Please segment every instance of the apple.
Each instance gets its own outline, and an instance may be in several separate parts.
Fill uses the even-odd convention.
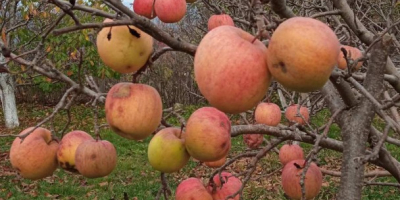
[[[261,134],[243,134],[243,140],[247,147],[249,147],[251,149],[257,149],[262,143],[264,139],[264,136]]]
[[[211,168],[216,168],[220,167],[226,163],[226,158],[227,160],[226,156],[220,159],[220,160],[208,162],[204,162],[205,165]]]
[[[301,125],[305,125],[309,120],[309,112],[307,108],[308,107],[300,106],[299,113],[298,110],[298,104],[294,104],[289,106],[288,106],[285,111],[285,116],[288,121],[292,123],[297,123]]]
[[[234,22],[232,18],[229,15],[225,14],[220,14],[218,15],[213,15],[209,18],[208,23],[208,31],[209,31],[219,26],[225,25],[234,26]]]
[[[148,159],[152,168],[161,172],[168,173],[177,172],[186,165],[189,160],[190,156],[187,151],[185,147],[184,140],[182,137],[182,132],[180,128],[173,127],[169,127],[161,130],[152,138],[148,146]]]
[[[361,51],[357,48],[351,46],[345,45],[341,45],[341,48],[344,48],[347,52],[348,57],[349,57],[353,60],[355,60],[361,58],[363,55]],[[340,51],[338,59],[338,68],[344,70],[347,68],[347,64],[346,60],[342,51]],[[358,62],[354,69],[354,71],[359,70],[362,66],[363,62],[361,61],[359,62]]]
[[[93,140],[93,137],[87,133],[83,131],[77,130],[70,132],[65,135],[64,136],[60,142],[59,147],[57,151],[57,158],[59,166],[64,169],[68,171],[74,172],[78,172],[75,166],[75,155],[77,147],[83,142],[89,140]]]
[[[222,171],[221,176],[220,178],[219,174],[218,174],[213,177],[214,186],[210,183],[208,187],[208,191],[211,193],[214,200],[225,200],[228,196],[232,195],[238,191],[241,187],[242,186],[242,182],[236,177],[231,174],[231,173]],[[235,196],[233,200],[237,200],[241,199],[239,194]],[[224,182],[225,183],[221,183],[221,177]]]
[[[141,140],[151,135],[157,128],[161,122],[162,114],[162,100],[157,90],[150,86],[143,84],[137,84],[126,82],[121,82],[113,86],[109,91],[106,98],[105,107],[106,119],[111,129],[119,135],[125,138],[135,140]]]
[[[133,3],[133,9],[136,14],[143,16],[149,19],[152,19],[156,17],[157,16],[153,8],[154,0],[134,0]]]
[[[282,186],[285,193],[292,199],[296,200],[300,200],[302,196],[300,181],[301,179],[301,175],[305,166],[305,162],[304,158],[299,160],[294,160],[286,164],[282,171]],[[304,181],[305,185],[305,195],[306,199],[312,199],[317,196],[321,188],[322,184],[322,174],[320,169],[315,163],[311,163],[306,173]]]
[[[185,145],[187,150],[192,157],[198,160],[203,162],[216,161],[221,159],[226,156],[229,152],[231,145],[231,134],[230,136],[231,125],[230,121],[226,114],[213,107],[204,107],[197,110],[191,114],[187,122],[185,134]]]
[[[56,154],[59,144],[55,141],[52,138],[51,132],[47,129],[38,127],[26,137],[25,137],[23,141],[18,137],[15,138],[11,146],[10,151],[10,160],[12,167],[16,169],[23,178],[32,180],[36,180],[44,178],[52,175],[57,168],[57,161]],[[32,130],[35,127],[30,127],[20,132],[20,136],[25,134]]]
[[[282,115],[280,107],[277,104],[271,103],[262,102],[258,104],[255,110],[255,120],[257,124],[264,124],[270,126],[276,126],[280,123],[281,119],[281,115]]]
[[[279,159],[283,166],[284,166],[288,163],[293,160],[304,159],[304,154],[303,150],[299,145],[295,144],[285,144],[280,148],[279,153]]]
[[[128,26],[140,36],[131,33],[131,32],[126,25],[120,25],[122,26],[105,27],[98,33],[96,42],[97,46],[98,53],[102,61],[109,67],[115,71],[121,73],[130,73],[135,72],[144,66],[148,60],[153,51],[153,38],[145,32],[134,26]],[[109,22],[114,21],[110,19],[105,19],[103,23]]]
[[[206,34],[199,44],[194,59],[194,75],[200,91],[211,105],[224,112],[235,114],[246,111],[256,106],[262,99],[268,90],[271,80],[267,67],[266,55],[266,47],[260,40],[255,40],[255,37],[241,29],[236,27],[224,25],[216,28]]]
[[[179,184],[176,190],[175,197],[176,200],[213,200],[212,196],[211,195],[207,190],[200,179],[191,177],[193,178],[190,178],[186,179]]]
[[[318,20],[307,17],[294,17],[284,21],[277,28],[271,37],[268,47],[267,56],[269,70],[273,77],[282,85],[289,90],[306,93],[320,89],[324,86],[336,65],[340,49],[340,43],[335,33],[329,26]]]
[[[155,5],[155,13],[156,11],[158,17],[162,22],[167,23],[172,23],[179,22],[185,15],[187,10],[186,5],[186,0],[156,0]]]
[[[75,161],[76,167],[80,174],[81,174],[85,177],[90,178],[94,178],[103,177],[109,175],[113,171],[116,166],[117,162],[117,153],[115,148],[113,144],[106,140],[87,140],[80,144],[77,149],[75,156]]]

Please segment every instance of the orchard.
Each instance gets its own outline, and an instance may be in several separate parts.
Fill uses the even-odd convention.
[[[29,199],[34,197],[70,199],[160,199],[193,200],[292,199],[297,200],[318,199],[360,200],[365,199],[400,199],[400,103],[400,2],[393,1],[357,0],[306,1],[266,0],[134,0],[129,2],[117,0],[2,0],[0,4],[0,99],[2,104],[0,127],[0,199]],[[56,98],[55,104],[45,111],[25,104],[30,99],[49,101],[49,96]],[[86,195],[74,196],[80,191],[79,187],[85,187]],[[139,180],[150,175],[143,187]],[[98,183],[102,189],[93,189],[91,183]],[[27,87],[39,87],[40,91],[22,89]]]

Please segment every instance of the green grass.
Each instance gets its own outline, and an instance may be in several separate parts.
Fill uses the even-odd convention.
[[[159,172],[153,170],[147,161],[147,145],[151,138],[138,142],[124,139],[108,129],[102,129],[101,134],[102,138],[113,143],[117,150],[118,156],[117,167],[109,176],[95,179],[88,179],[76,174],[70,173],[58,168],[53,176],[37,181],[31,181],[19,178],[12,168],[8,158],[8,152],[14,137],[0,137],[0,200],[5,199],[23,200],[30,199],[123,199],[125,192],[130,199],[149,200],[155,197],[161,185]],[[280,165],[276,152],[270,152],[259,162],[251,180],[244,191],[244,199],[252,200],[264,199],[285,200],[280,184]],[[22,130],[39,122],[52,112],[52,108],[33,105],[20,105],[18,110],[21,126],[14,130],[7,130],[0,126],[0,133],[17,134]],[[207,180],[214,170],[191,160],[179,173],[173,173],[167,176],[169,185],[173,193],[180,181],[188,177],[199,177]],[[83,130],[93,134],[93,112],[87,106],[74,106],[71,110],[71,125],[67,131],[76,130]],[[398,200],[400,195],[396,187],[366,186],[363,191],[363,200],[371,200],[384,198],[388,200]],[[323,168],[331,170],[340,171],[341,153],[328,150],[321,150],[318,155],[318,163]],[[339,182],[339,177],[324,176],[323,186],[320,195],[315,199],[333,199],[338,190]],[[232,138],[232,147],[229,158],[247,150],[242,140],[242,136]],[[242,158],[227,168],[230,172],[239,173],[246,170],[251,158]],[[67,120],[67,113],[63,111],[57,115],[53,123],[57,133],[62,130]],[[330,115],[329,111],[324,110],[312,119],[313,125],[320,126],[327,122]],[[340,139],[340,128],[334,124],[328,134],[330,138]],[[187,118],[200,106],[189,106],[184,109],[183,117]],[[400,153],[395,145],[386,145],[393,156],[400,159]],[[392,178],[379,178],[374,181],[391,182],[397,182]],[[175,118],[169,118],[169,123],[179,126],[179,121]],[[104,111],[100,109],[100,123],[105,123]],[[373,122],[381,129],[384,124],[381,120],[377,119]],[[313,145],[301,144],[307,154]],[[369,165],[368,169],[377,169]],[[0,111],[0,120],[3,117]],[[51,127],[49,122],[46,127]]]

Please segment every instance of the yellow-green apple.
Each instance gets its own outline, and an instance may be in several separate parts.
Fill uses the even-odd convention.
[[[27,179],[34,180],[41,179],[52,175],[57,168],[57,162],[56,153],[59,145],[58,142],[53,140],[51,133],[48,129],[38,127],[26,137],[24,139],[22,143],[19,137],[15,138],[11,146],[10,153],[10,160],[12,167],[16,169],[22,177]],[[35,127],[30,127],[20,132],[20,136],[25,134],[32,130]]]
[[[269,70],[274,78],[287,89],[299,92],[310,92],[322,88],[327,81],[337,63],[340,47],[339,41],[335,33],[329,26],[318,20],[307,17],[293,17],[285,21],[279,25],[271,37],[269,42],[267,54]]]
[[[298,109],[299,105],[297,104],[293,104],[289,106],[288,106],[285,111],[285,116],[288,121],[292,123],[297,123],[301,125],[305,125],[309,120],[309,112],[307,107],[302,106],[301,105],[298,113]]]
[[[363,56],[361,51],[357,48],[351,46],[345,45],[341,45],[341,48],[343,48],[346,50],[347,54],[347,56],[354,60],[361,58]],[[344,70],[347,68],[347,64],[346,60],[342,51],[340,51],[338,59],[338,68]],[[359,61],[353,70],[355,71],[361,68],[363,63],[362,61]]]
[[[226,114],[213,107],[205,107],[198,109],[192,113],[187,122],[185,134],[185,145],[187,150],[192,157],[200,161],[205,162],[212,161],[216,161],[226,156],[229,152],[231,145],[231,134],[230,136],[231,125],[230,121]]]
[[[303,150],[299,145],[289,143],[291,144],[286,144],[281,147],[279,151],[279,158],[282,165],[284,166],[288,163],[293,160],[304,159],[304,154]]]
[[[234,22],[232,18],[229,15],[225,14],[219,14],[217,15],[213,15],[209,18],[208,23],[208,31],[209,31],[219,26],[225,25],[234,26]]]
[[[136,14],[143,16],[149,19],[152,19],[156,17],[157,16],[153,8],[154,2],[154,0],[134,0],[133,5],[133,9]]]
[[[302,194],[300,182],[303,170],[305,166],[305,162],[304,158],[299,160],[294,160],[290,162],[285,165],[282,171],[282,185],[283,189],[287,196],[288,196],[292,199],[296,200],[300,200],[302,198]],[[317,196],[320,191],[322,184],[322,175],[321,171],[318,166],[314,163],[310,163],[310,165],[306,173],[304,181],[305,187],[305,195],[306,199],[312,199]]]
[[[109,175],[113,171],[116,166],[117,162],[117,153],[115,148],[113,144],[106,140],[87,140],[79,145],[76,151],[75,159],[76,167],[80,174],[81,174],[85,177],[90,178],[94,178],[103,177]]]
[[[179,184],[176,190],[175,197],[176,200],[213,200],[213,199],[210,193],[208,192],[203,183],[200,179],[192,177],[184,180]]]
[[[221,174],[221,176],[218,174],[213,177],[214,186],[210,183],[208,187],[208,190],[211,194],[214,200],[225,200],[228,196],[232,195],[238,191],[241,187],[242,186],[242,182],[236,177],[231,174],[231,173],[223,171]],[[240,199],[240,195],[238,194],[232,199],[234,200],[238,200]],[[221,184],[221,179],[225,182]]]
[[[155,13],[156,11],[158,17],[162,22],[167,23],[174,23],[180,21],[185,15],[187,10],[186,5],[186,0],[156,0],[155,5]]]
[[[280,123],[281,119],[281,115],[282,115],[280,107],[277,104],[271,103],[262,102],[258,104],[255,110],[255,120],[257,124],[264,124],[270,126],[276,126]]]
[[[96,42],[97,46],[98,53],[101,59],[107,66],[120,73],[128,73],[135,72],[144,66],[148,60],[153,51],[153,38],[149,35],[138,28],[134,26],[130,25],[130,29],[125,25],[119,25],[121,26],[105,27],[98,33]],[[103,23],[109,22],[114,21],[110,19],[105,19]]]
[[[157,90],[150,86],[143,84],[137,84],[126,82],[121,82],[113,86],[109,91],[107,95],[105,105],[106,119],[112,130],[119,135],[127,139],[140,140],[144,139],[152,134],[157,128],[161,122],[162,114],[162,100]]]
[[[166,173],[170,173],[178,171],[186,165],[189,160],[190,156],[187,151],[185,147],[182,131],[180,128],[173,127],[169,127],[161,130],[152,138],[148,146],[148,159],[151,166],[156,170]]]
[[[89,140],[93,140],[93,137],[87,133],[83,131],[77,130],[70,132],[65,135],[64,136],[60,142],[59,147],[57,151],[57,158],[59,166],[64,169],[73,172],[78,172],[76,168],[75,167],[75,155],[77,147],[83,142]]]
[[[264,136],[261,134],[243,134],[243,138],[245,145],[251,149],[257,149],[262,143],[264,139]]]
[[[211,168],[216,168],[220,167],[226,163],[226,156],[222,158],[221,159],[216,161],[204,162],[205,165]]]
[[[195,79],[201,92],[211,105],[224,112],[235,114],[246,111],[256,106],[266,93],[270,84],[271,78],[267,68],[266,51],[265,45],[250,34],[236,27],[224,25],[218,27],[207,33],[198,46],[194,60],[194,71]]]

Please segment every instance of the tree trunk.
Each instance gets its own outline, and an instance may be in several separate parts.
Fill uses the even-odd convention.
[[[0,73],[0,100],[2,105],[2,109],[4,113],[5,125],[8,128],[14,128],[19,126],[19,122],[18,118],[17,111],[14,89],[14,83],[11,75],[7,73]],[[5,60],[4,56],[0,53],[0,63],[4,63],[6,61]]]

